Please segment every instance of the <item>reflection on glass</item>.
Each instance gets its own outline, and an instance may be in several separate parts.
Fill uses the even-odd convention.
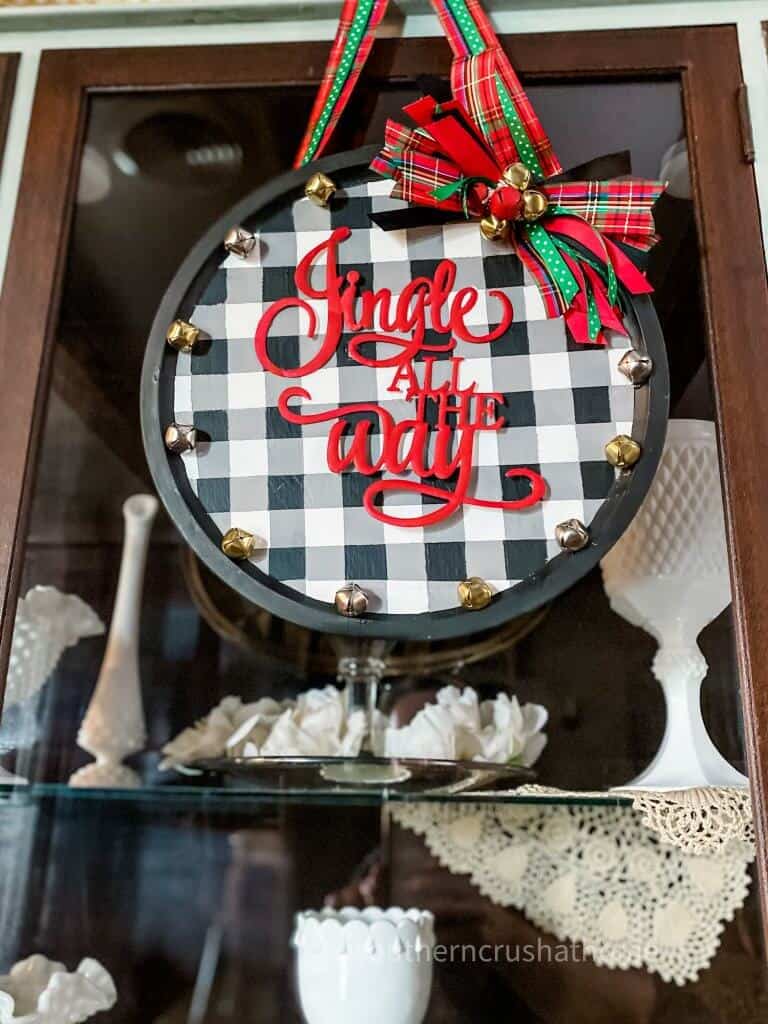
[[[109,799],[59,788],[86,759],[75,737],[94,686],[105,643],[93,637],[69,649],[42,693],[38,738],[7,764],[32,780],[30,793],[0,802],[2,964],[41,949],[73,965],[86,954],[98,955],[115,976],[120,1000],[103,1020],[131,1024],[299,1021],[288,940],[294,911],[323,904],[397,903],[435,911],[441,943],[551,946],[554,938],[518,910],[490,902],[465,876],[444,869],[415,834],[383,816],[377,801],[358,797],[313,804],[189,786],[157,769],[161,745],[232,693],[248,702],[266,694],[281,698],[333,678],[335,657],[327,641],[245,605],[184,552],[171,524],[160,516],[150,548],[142,613],[141,672],[148,731],[147,752],[133,762],[146,788]],[[150,487],[138,426],[138,376],[151,318],[172,275],[197,238],[240,197],[289,166],[312,101],[312,89],[118,93],[92,97],[22,589],[43,583],[80,596],[108,622],[117,583],[124,499]],[[538,765],[540,783],[591,791],[628,781],[649,762],[664,733],[664,706],[650,671],[654,640],[611,612],[597,571],[480,660],[416,646],[400,652],[402,673],[383,682],[384,700],[408,719],[447,682],[470,682],[484,698],[504,688],[550,709],[547,747]],[[502,1012],[524,1022],[746,1024],[765,1016],[753,896],[728,924],[712,967],[683,989],[641,970],[613,971],[572,956],[568,962],[460,963],[437,966],[427,1024],[496,1020]],[[681,144],[685,129],[678,82],[538,85],[530,93],[566,167],[616,149],[630,149],[635,173],[655,177],[663,163],[676,186],[658,207],[661,242],[651,258],[650,273],[670,352],[674,415],[708,419],[714,415],[707,374],[697,242]],[[738,769],[744,769],[730,613],[726,610],[702,634],[701,645],[711,670],[704,684],[704,719],[719,749]],[[380,140],[385,117],[397,114],[414,87],[383,88],[364,141]]]

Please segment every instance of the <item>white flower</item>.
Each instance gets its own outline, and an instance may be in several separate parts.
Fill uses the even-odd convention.
[[[546,744],[546,735],[541,732],[548,719],[548,713],[544,706],[528,703],[521,707],[515,696],[510,697],[502,693],[492,701],[485,701],[481,706],[481,719],[483,726],[479,737],[481,752],[474,759],[497,763],[517,764],[528,768],[538,759]]]
[[[239,723],[237,728],[227,737],[223,753],[230,757],[249,756],[249,751],[254,747],[258,748],[267,738],[274,725],[286,708],[292,706],[292,701],[277,702],[271,698],[262,698],[254,703],[245,705],[236,713],[235,718]]]
[[[495,700],[479,703],[476,691],[469,686],[460,691],[456,686],[442,688],[437,695],[437,704],[428,704],[417,713],[409,724],[401,728],[388,727],[379,741],[379,751],[387,756],[479,761],[530,766],[538,759],[547,742],[542,730],[549,714],[541,705],[526,704],[521,707],[516,697],[500,694]]]
[[[192,762],[198,759],[243,756],[279,757],[283,756],[354,757],[359,754],[367,733],[366,715],[362,710],[347,714],[345,695],[332,685],[321,689],[312,689],[299,695],[297,699],[280,702],[267,698],[245,705],[236,697],[227,697],[195,726],[185,730],[162,749],[165,756],[161,768]],[[474,688],[443,687],[436,695],[437,703],[426,704],[404,728],[389,727],[383,715],[375,713],[372,742],[375,754],[391,757],[410,757],[437,760],[474,760],[530,766],[537,760],[547,740],[542,730],[547,720],[546,708],[533,704],[520,705],[516,698],[502,694],[493,701],[480,702]]]
[[[243,704],[239,697],[227,696],[209,714],[193,726],[184,730],[163,747],[164,758],[160,765],[162,770],[199,759],[223,757],[227,752],[227,743],[235,730],[239,730],[245,723],[272,715],[273,721],[282,710],[282,706],[269,697],[249,704]]]
[[[439,690],[436,695],[438,705],[448,710],[456,724],[469,730],[475,732],[479,730],[481,724],[479,700],[476,691],[471,687],[465,687],[463,691],[455,686],[446,686]]]
[[[460,760],[471,760],[478,756],[481,749],[478,737],[481,730],[481,714],[478,696],[473,687],[465,687],[463,691],[454,685],[440,689],[436,696],[438,704],[449,712],[454,722],[456,758]]]
[[[330,685],[322,689],[313,689],[299,695],[295,702],[291,702],[273,723],[267,734],[261,740],[249,735],[244,752],[249,756],[275,757],[286,756],[306,756],[319,757],[356,756],[360,751],[366,732],[366,718],[363,711],[356,711],[347,717],[345,695],[335,687]]]
[[[456,760],[457,756],[456,736],[457,728],[450,711],[444,707],[429,703],[417,713],[408,725],[400,728],[388,727],[384,733],[384,755],[389,757],[418,758]]]

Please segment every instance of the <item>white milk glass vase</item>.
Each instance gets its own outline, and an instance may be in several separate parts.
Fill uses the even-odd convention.
[[[68,781],[71,786],[102,788],[135,788],[141,784],[138,774],[122,763],[124,758],[141,750],[146,742],[146,730],[142,702],[139,668],[139,633],[142,591],[150,531],[159,506],[157,499],[151,495],[137,494],[127,499],[123,506],[125,530],[117,592],[106,649],[95,690],[79,730],[77,740],[79,746],[94,756],[96,760],[75,772]]]
[[[431,988],[434,939],[434,917],[429,911],[417,910],[342,907],[338,910],[307,911],[297,914],[293,943],[296,949],[298,987],[302,1011],[307,1024],[421,1024],[426,1014]]]
[[[663,454],[654,481],[634,521],[601,563],[605,590],[613,611],[650,633],[660,645],[651,667],[664,692],[667,718],[662,744],[649,767],[625,788],[658,789],[679,789],[697,786],[747,786],[747,779],[721,756],[708,734],[701,714],[700,689],[709,667],[697,643],[698,634],[730,604],[731,598],[721,486],[714,423],[695,420],[671,420]]]

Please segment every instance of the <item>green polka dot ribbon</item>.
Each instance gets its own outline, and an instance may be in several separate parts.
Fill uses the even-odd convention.
[[[463,45],[469,55],[477,56],[491,47],[498,47],[499,43],[489,26],[483,12],[476,7],[475,15],[482,15],[482,20],[474,18],[465,0],[444,0],[444,4],[436,4],[437,8],[444,7],[446,13],[440,17],[455,53]],[[545,177],[545,173],[511,96],[500,74],[495,72],[495,84],[501,108],[506,124],[515,143],[520,159],[537,178]],[[478,21],[485,29],[485,37],[481,32]],[[492,133],[486,128],[486,134],[488,138]],[[452,18],[453,23],[449,22],[448,17]],[[453,36],[454,30],[459,38]]]
[[[345,0],[336,37],[305,136],[295,162],[295,166],[303,166],[319,156],[329,141],[332,132],[349,98],[366,60],[372,44],[374,30],[385,14],[388,0]]]
[[[560,293],[565,301],[566,306],[570,304],[579,291],[579,284],[559,251],[548,231],[540,224],[536,223],[524,229],[525,236],[537,253],[545,267],[553,285]]]
[[[442,24],[455,55],[478,55],[490,50],[498,53],[501,70],[495,73],[494,83],[501,114],[522,162],[538,177],[546,177],[559,171],[559,165],[554,157],[542,162],[540,152],[551,154],[549,143],[518,81],[478,0],[431,0]],[[319,157],[329,142],[333,130],[351,94],[371,49],[375,30],[386,12],[388,0],[344,0],[337,34],[305,135],[294,165],[301,166]],[[489,142],[493,140],[493,126],[487,126]]]

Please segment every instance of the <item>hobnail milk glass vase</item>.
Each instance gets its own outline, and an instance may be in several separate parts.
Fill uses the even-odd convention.
[[[709,667],[697,643],[698,634],[726,608],[731,600],[721,486],[714,424],[708,421],[671,420],[659,467],[652,485],[634,521],[601,563],[605,590],[614,612],[650,633],[660,644],[651,669],[664,690],[667,718],[662,744],[649,767],[626,788],[677,789],[695,786],[746,786],[748,781],[721,756],[706,731],[700,709],[700,689]]]
[[[421,1024],[427,1011],[432,981],[432,949],[434,945],[434,917],[429,911],[417,910],[343,907],[338,910],[307,911],[297,914],[293,943],[296,949],[298,986],[302,1011],[308,1024]]]

